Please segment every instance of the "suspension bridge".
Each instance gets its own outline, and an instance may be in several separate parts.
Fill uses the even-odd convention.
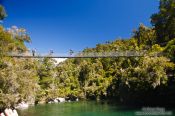
[[[16,52],[7,53],[8,58],[9,57],[24,58],[108,58],[125,57],[138,57],[151,56],[153,57],[162,55],[159,53],[153,53],[151,54],[146,51],[115,51],[113,52],[91,52],[83,53],[85,52],[78,53],[74,53],[68,54],[64,53],[64,54],[53,53],[53,52],[45,54],[47,53],[44,53],[29,52],[21,53],[14,53]]]

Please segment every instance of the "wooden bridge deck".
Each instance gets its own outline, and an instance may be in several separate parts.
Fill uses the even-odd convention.
[[[6,55],[10,57],[23,58],[110,58],[125,57],[137,57],[152,56],[152,57],[160,55],[161,54],[156,53],[152,54],[151,55],[147,53],[144,51],[125,51],[123,52],[109,52],[93,53],[82,53],[66,54],[62,55],[64,54],[60,55],[62,54],[55,55],[57,54],[40,54],[34,53],[36,54],[30,53],[9,53]]]

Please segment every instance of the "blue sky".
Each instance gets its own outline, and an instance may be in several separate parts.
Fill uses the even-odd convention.
[[[137,28],[140,23],[144,23],[145,25],[150,26],[150,15],[158,11],[159,0],[4,0],[4,5],[5,5],[8,16],[3,23],[4,27],[9,27],[15,25],[21,27],[26,28],[32,39],[32,43],[26,45],[31,48],[36,48],[40,52],[47,52],[51,49],[58,53],[64,53],[69,51],[70,48],[76,51],[80,51],[87,47],[95,47],[96,44],[100,43],[104,43],[109,40],[114,40],[119,37],[124,38],[129,38],[132,34],[132,29]]]

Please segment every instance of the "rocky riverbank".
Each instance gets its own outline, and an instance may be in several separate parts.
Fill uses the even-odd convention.
[[[17,109],[25,109],[29,107],[30,104],[31,106],[31,104],[24,102],[22,102],[18,104],[14,107]]]
[[[8,109],[6,109],[2,112],[0,112],[0,116],[18,116],[18,114],[16,110]]]
[[[33,104],[29,103],[23,101],[19,103],[14,107],[17,109],[25,109],[32,105],[43,104],[48,104],[46,103],[50,104],[53,103],[57,103],[72,102],[76,102],[80,100],[76,97],[68,97],[64,98],[62,97],[58,97],[56,98],[52,98],[41,101],[35,102],[37,103],[31,103]]]
[[[79,101],[79,99],[77,98],[71,98],[67,97],[69,98],[60,98],[50,99],[46,102],[49,103],[58,103],[61,102],[59,103],[64,102],[68,102]]]

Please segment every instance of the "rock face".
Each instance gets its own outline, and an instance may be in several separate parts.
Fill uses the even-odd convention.
[[[29,107],[29,104],[24,102],[19,103],[15,108],[18,109],[25,109]]]
[[[59,97],[61,98],[49,99],[47,103],[58,103],[69,102],[74,101],[78,101],[80,100],[76,97],[72,98],[72,97],[63,98]]]
[[[55,98],[60,102],[65,102],[67,100],[64,98]]]
[[[54,103],[58,103],[59,101],[56,99],[54,99]]]

